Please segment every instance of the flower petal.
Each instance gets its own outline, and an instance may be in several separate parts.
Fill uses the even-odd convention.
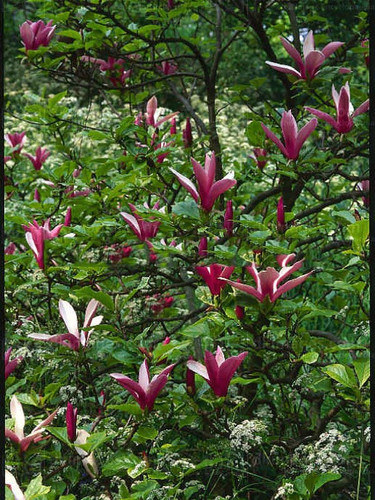
[[[368,111],[369,109],[369,104],[370,106],[369,99],[364,102],[356,109],[352,115],[352,117],[355,117]]]
[[[126,222],[127,222],[131,229],[138,238],[142,240],[142,234],[141,229],[137,220],[134,216],[129,214],[125,212],[120,212],[120,214]]]
[[[187,368],[201,376],[207,380],[209,380],[209,376],[206,367],[202,364],[194,360],[191,360],[187,361]]]
[[[182,186],[185,187],[192,196],[197,203],[199,199],[199,195],[197,190],[193,183],[185,176],[181,174],[172,168],[170,168],[170,171],[175,175]]]
[[[59,301],[59,311],[62,318],[69,332],[77,338],[79,338],[78,326],[78,322],[76,313],[74,309],[71,304],[61,299]]]
[[[229,280],[225,280],[228,284],[237,289],[253,296],[258,300],[261,302],[264,300],[265,296],[253,287],[252,286],[237,282]],[[218,279],[224,280],[224,278],[220,278]]]
[[[289,281],[282,285],[276,292],[271,299],[271,302],[273,302],[284,293],[303,283],[313,272],[314,271],[310,271],[310,272],[295,279]]]
[[[285,73],[291,74],[295,76],[300,79],[302,78],[302,77],[301,73],[294,68],[288,65],[285,65],[269,61],[265,61],[266,63],[274,69],[280,72]]]
[[[328,43],[321,51],[324,55],[326,59],[327,58],[337,50],[340,46],[344,45],[344,42],[332,42]]]
[[[22,406],[17,397],[13,395],[10,402],[10,410],[11,416],[15,421],[15,433],[19,439],[23,439],[24,435],[25,418]]]
[[[311,113],[324,121],[329,124],[333,127],[336,127],[336,120],[330,115],[329,114],[313,108],[307,107],[304,108]]]
[[[285,147],[273,132],[267,127],[262,123],[261,124],[262,128],[265,133],[269,139],[271,139],[280,150],[284,156],[287,156],[287,151]]]

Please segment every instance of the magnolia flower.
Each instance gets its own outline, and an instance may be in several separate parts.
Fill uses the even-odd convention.
[[[314,115],[323,120],[335,128],[338,133],[343,134],[350,132],[354,125],[353,118],[368,111],[369,107],[369,99],[362,103],[355,111],[350,101],[350,91],[349,84],[348,82],[342,87],[339,94],[337,92],[333,84],[332,87],[332,94],[336,109],[336,121],[331,115],[316,109],[308,107],[304,108]]]
[[[105,247],[105,248],[110,250],[109,259],[111,262],[116,263],[129,256],[132,251],[132,247],[126,246],[122,246],[119,244],[113,244],[109,247]]]
[[[64,223],[63,225],[67,227],[69,227],[71,224],[71,218],[72,218],[71,214],[72,210],[71,207],[68,207],[67,212],[65,216]]]
[[[212,295],[220,295],[221,290],[225,287],[226,282],[219,279],[222,278],[228,279],[231,275],[234,269],[234,266],[226,266],[218,264],[213,264],[209,266],[196,266],[195,269],[198,274],[203,278],[209,288]]]
[[[108,57],[108,60],[106,61],[103,59],[91,57],[91,56],[84,55],[81,57],[81,61],[86,62],[90,62],[99,65],[99,69],[102,71],[112,71],[117,69],[121,69],[124,63],[124,59],[116,59],[113,57]]]
[[[59,311],[69,333],[62,334],[50,335],[38,333],[28,335],[28,337],[38,340],[46,341],[56,343],[77,351],[82,347],[87,347],[90,336],[93,330],[79,332],[77,316],[73,307],[66,301],[59,299]],[[94,316],[100,304],[97,300],[93,299],[87,305],[83,327],[85,329],[89,327],[93,327],[98,325],[102,322],[103,316]]]
[[[31,433],[25,437],[24,434],[25,418],[22,405],[14,394],[10,403],[10,411],[12,419],[15,421],[15,431],[5,428],[5,436],[9,438],[15,443],[19,444],[21,452],[25,452],[32,442],[37,442],[45,438],[42,435],[44,431],[44,427],[48,426],[52,421],[57,413],[57,409],[50,415],[33,429]]]
[[[313,32],[311,30],[304,40],[303,49],[304,61],[297,50],[287,39],[280,37],[281,42],[285,49],[297,64],[299,71],[290,66],[267,61],[265,62],[274,69],[280,72],[292,74],[300,79],[311,80],[316,76],[320,67],[328,57],[336,51],[339,47],[343,45],[343,42],[331,42],[324,47],[321,51],[315,49],[315,45]]]
[[[261,125],[268,138],[272,140],[284,155],[287,158],[291,160],[296,160],[304,143],[315,129],[318,122],[315,118],[308,122],[299,132],[298,129],[297,124],[291,110],[287,111],[284,111],[281,120],[281,128],[284,140],[285,146],[282,143],[271,130],[262,123]]]
[[[184,145],[184,146],[186,149],[191,147],[193,142],[192,132],[190,120],[189,116],[186,120],[186,125],[184,130],[183,128],[182,134]]]
[[[35,50],[39,48],[39,46],[48,46],[53,36],[56,26],[52,26],[52,20],[46,24],[41,20],[34,22],[28,20],[20,26],[20,33],[23,44],[25,47],[26,51],[31,50]]]
[[[167,383],[169,374],[174,368],[175,364],[170,365],[157,375],[154,376],[150,383],[149,376],[149,370],[147,360],[145,360],[140,367],[139,372],[138,383],[126,376],[118,373],[113,373],[109,375],[121,384],[134,398],[137,402],[143,411],[146,407],[150,412],[153,408],[155,399]]]
[[[245,312],[244,307],[239,305],[238,304],[235,308],[235,312],[236,316],[239,320],[242,320],[244,316]]]
[[[187,393],[190,395],[194,395],[196,391],[195,382],[195,375],[194,371],[190,370],[188,366],[186,373],[186,383]],[[194,360],[192,356],[189,356],[189,361],[193,361]]]
[[[158,66],[155,67],[165,75],[171,75],[175,73],[178,69],[177,65],[174,64],[168,61],[164,61]]]
[[[163,149],[173,145],[174,141],[167,142],[163,141],[162,142],[154,146],[154,150],[156,151],[159,149]],[[168,150],[167,152],[161,153],[157,156],[157,163],[162,163],[167,156],[168,156],[170,152]]]
[[[357,186],[363,193],[365,193],[367,194],[362,197],[363,204],[364,202],[365,207],[369,207],[370,203],[369,195],[370,187],[370,182],[369,180],[365,180],[360,182],[359,182]]]
[[[20,153],[26,141],[26,132],[21,132],[23,133],[5,134],[5,139],[12,148],[18,148],[13,151],[13,154]]]
[[[159,117],[161,113],[161,108],[158,108],[157,98],[154,96],[147,102],[146,109],[146,124],[156,128],[160,127],[160,125],[166,121],[170,120],[180,112],[175,112],[171,113],[164,117],[159,120]]]
[[[223,226],[225,230],[228,237],[231,237],[233,234],[233,225],[234,227],[233,218],[233,205],[231,200],[229,200],[228,202],[227,200],[226,208],[224,216],[224,222]]]
[[[169,168],[177,178],[181,185],[187,189],[197,203],[199,199],[201,206],[206,212],[210,212],[217,198],[236,184],[236,180],[233,177],[233,173],[229,174],[222,179],[215,182],[216,164],[215,152],[212,152],[212,156],[206,153],[204,169],[193,157],[191,160],[198,185],[198,190],[189,179],[172,168]]]
[[[169,10],[174,8],[174,0],[167,0],[168,2],[168,8]]]
[[[10,242],[4,250],[4,254],[7,255],[12,255],[14,254],[16,249],[16,245],[12,242]]]
[[[158,231],[159,227],[161,223],[157,221],[145,221],[142,217],[137,214],[137,210],[134,205],[129,203],[129,206],[134,215],[131,215],[125,212],[120,212],[120,214],[133,232],[141,242],[145,242],[150,246],[149,238],[155,237]],[[154,210],[158,210],[159,204],[160,203],[156,203],[153,208]],[[161,212],[165,207],[159,210]]]
[[[44,240],[50,240],[58,236],[64,224],[60,224],[50,231],[50,221],[49,219],[42,225],[44,226],[40,226],[35,219],[31,224],[22,226],[26,232],[26,240],[33,252],[36,260],[40,269],[44,269],[45,266],[44,261]]]
[[[78,409],[73,407],[73,405],[69,402],[67,403],[66,416],[66,420],[67,434],[69,441],[73,443],[76,440],[77,434],[76,426],[78,413]]]
[[[24,157],[25,156],[30,159],[33,165],[35,170],[40,170],[43,164],[50,155],[51,154],[48,150],[44,148],[44,149],[39,146],[36,150],[36,152],[35,157],[28,153],[24,153]]]
[[[11,491],[14,497],[14,500],[26,500],[26,499],[15,478],[8,470],[5,470],[5,484]]]
[[[81,429],[77,431],[77,436],[74,442],[74,447],[76,451],[82,459],[82,464],[88,474],[91,478],[95,478],[99,474],[99,470],[95,460],[93,452],[89,454],[79,446],[87,443],[87,439],[91,436],[85,429]]]
[[[295,254],[291,254],[287,256],[284,255],[278,256],[277,260],[282,269],[278,272],[273,268],[269,267],[265,270],[258,272],[255,263],[245,268],[253,277],[256,283],[256,289],[252,286],[226,279],[225,281],[233,287],[251,295],[255,297],[258,301],[263,302],[267,296],[272,303],[276,301],[282,294],[294,288],[304,282],[312,273],[312,271],[281,285],[283,281],[302,266],[303,259],[290,266],[286,265],[295,258]],[[220,279],[224,281],[222,277]]]
[[[37,188],[34,191],[34,195],[33,200],[39,202],[41,201],[40,194]]]
[[[174,118],[171,120],[170,135],[176,135],[177,131],[176,120],[176,118]]]
[[[207,237],[202,237],[200,240],[198,247],[198,256],[202,258],[207,257],[208,253],[207,248],[208,250],[208,242]]]
[[[19,363],[23,360],[23,356],[19,356],[10,361],[10,356],[13,348],[9,348],[5,353],[5,381],[11,373],[16,369]]]
[[[259,169],[262,171],[268,161],[264,158],[268,155],[266,150],[262,148],[257,147],[253,149],[253,154],[249,155],[249,157],[253,159],[256,163]]]
[[[284,233],[286,228],[285,219],[284,205],[283,201],[283,197],[280,197],[280,198],[277,205],[277,228],[280,233]]]
[[[226,360],[220,347],[217,347],[216,356],[209,351],[205,351],[205,365],[193,360],[188,360],[187,365],[188,369],[202,376],[207,382],[213,390],[216,396],[222,397],[227,395],[229,384],[235,372],[248,353],[247,351],[235,356],[231,357]]]

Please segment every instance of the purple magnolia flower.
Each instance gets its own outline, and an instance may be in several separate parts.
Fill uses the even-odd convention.
[[[303,49],[304,60],[297,50],[287,39],[280,37],[281,42],[285,49],[297,64],[299,71],[290,66],[267,61],[265,62],[278,72],[288,73],[293,75],[300,79],[311,80],[317,75],[319,69],[326,59],[332,54],[341,46],[343,45],[343,42],[331,42],[324,47],[321,51],[315,49],[315,45],[313,32],[310,31],[304,40]]]
[[[207,253],[208,246],[208,242],[207,237],[202,237],[200,240],[198,247],[198,256],[202,258],[207,257],[208,251]]]
[[[20,32],[22,41],[25,47],[26,51],[31,50],[35,50],[39,48],[39,46],[48,46],[53,36],[56,26],[52,26],[52,21],[50,21],[46,24],[41,20],[34,22],[28,20],[20,26]]]
[[[318,122],[315,118],[308,122],[299,132],[298,129],[297,124],[291,110],[287,111],[284,111],[281,120],[281,128],[285,144],[285,146],[271,130],[262,123],[261,125],[268,138],[272,140],[284,155],[287,158],[291,160],[296,160],[304,143],[315,129]]]
[[[190,395],[194,395],[196,391],[195,382],[195,373],[191,370],[188,368],[187,367],[186,376],[186,383],[187,393]],[[194,360],[192,356],[189,356],[189,361],[193,361]]]
[[[183,128],[182,134],[183,138],[184,146],[186,149],[191,147],[193,142],[192,131],[191,125],[190,118],[187,118],[186,121],[186,125],[184,130]]]
[[[12,242],[10,242],[6,248],[4,250],[4,254],[7,255],[12,255],[14,254],[16,249],[16,245]]]
[[[44,244],[45,240],[50,240],[58,236],[64,224],[60,224],[50,231],[50,220],[48,219],[41,227],[35,220],[27,225],[22,226],[26,232],[26,240],[33,252],[36,260],[40,269],[44,269],[45,265],[44,260]]]
[[[76,422],[77,424],[78,409],[73,407],[73,405],[69,402],[67,403],[66,416],[66,421],[67,433],[69,441],[73,443],[76,439],[77,435]]]
[[[170,120],[180,113],[176,112],[171,113],[164,117],[159,120],[159,117],[161,113],[161,108],[158,108],[157,98],[154,96],[147,102],[146,109],[146,124],[156,128],[160,127],[160,125],[166,121]]]
[[[262,170],[265,166],[267,162],[266,158],[267,154],[267,150],[263,148],[255,147],[253,150],[253,154],[249,155],[249,157],[253,159],[256,163],[259,169]]]
[[[88,331],[84,330],[80,332],[78,325],[77,315],[73,307],[66,301],[59,299],[59,311],[69,333],[62,334],[50,335],[39,333],[27,335],[32,339],[56,343],[64,346],[76,351],[80,350],[81,346],[86,347],[93,329]],[[87,305],[83,327],[85,329],[99,325],[102,322],[103,316],[94,316],[100,304],[97,300],[93,299]]]
[[[40,194],[37,188],[34,191],[34,198],[33,196],[34,201],[40,202],[41,200]]]
[[[291,254],[287,256],[282,255],[277,258],[279,265],[283,268],[279,271],[277,271],[273,268],[269,267],[265,270],[258,272],[254,262],[251,266],[247,266],[246,269],[252,276],[256,283],[256,288],[242,283],[229,280],[224,280],[233,287],[253,296],[259,301],[263,302],[267,296],[272,303],[276,301],[282,294],[294,288],[302,283],[311,275],[313,271],[311,271],[299,277],[282,284],[283,281],[302,266],[303,259],[290,266],[286,265],[295,258],[295,254]]]
[[[335,128],[338,133],[343,134],[350,132],[354,125],[353,118],[368,111],[369,107],[369,99],[362,103],[355,111],[350,101],[350,91],[349,84],[348,82],[342,87],[339,94],[337,92],[333,84],[332,87],[332,94],[336,109],[336,121],[330,114],[308,107],[304,108],[314,115],[323,120]]]
[[[236,180],[233,177],[233,173],[229,174],[222,179],[215,182],[216,164],[215,152],[212,152],[212,156],[206,153],[204,169],[193,157],[191,160],[198,185],[198,190],[189,179],[172,168],[169,168],[177,178],[181,185],[187,189],[197,203],[199,199],[203,211],[210,212],[217,198],[236,184]]]
[[[146,407],[150,412],[153,408],[154,404],[156,398],[168,381],[168,376],[175,366],[175,364],[170,365],[157,375],[154,376],[150,383],[149,374],[149,370],[147,360],[145,360],[140,367],[139,372],[138,383],[126,376],[118,373],[113,373],[109,375],[116,380],[132,395],[143,411]]]
[[[177,131],[176,120],[176,118],[174,118],[171,120],[170,135],[176,135]]]
[[[231,200],[229,200],[228,202],[227,200],[226,208],[224,216],[224,222],[223,226],[225,230],[228,237],[231,237],[233,234],[233,229],[234,225],[233,218],[233,204]]]
[[[221,291],[226,285],[226,281],[219,279],[222,278],[228,279],[231,275],[234,269],[234,266],[226,266],[218,264],[212,264],[209,266],[196,266],[195,269],[198,274],[203,278],[209,288],[212,295],[220,295]]]
[[[71,218],[72,218],[71,214],[72,210],[71,207],[68,207],[67,212],[65,216],[64,223],[63,225],[67,227],[71,225]]]
[[[178,69],[177,65],[174,64],[168,61],[163,61],[160,66],[156,66],[159,71],[160,71],[165,75],[171,75],[175,73]]]
[[[13,151],[13,155],[14,154],[20,153],[26,141],[26,132],[21,132],[23,133],[5,134],[5,139],[12,148],[16,148],[17,147],[18,148]]]
[[[50,155],[51,154],[46,148],[42,149],[40,145],[36,150],[36,152],[35,156],[32,156],[32,155],[28,153],[24,153],[24,157],[25,156],[30,159],[35,169],[36,170],[40,170],[43,164]]]
[[[20,362],[22,362],[23,358],[22,356],[19,356],[10,361],[10,356],[13,348],[9,348],[5,353],[5,381],[11,373],[15,370]]]
[[[370,182],[369,180],[365,180],[360,182],[359,182],[357,186],[363,193],[367,193],[362,197],[363,204],[364,202],[365,207],[369,207],[370,203],[369,195],[370,187]]]
[[[248,353],[247,351],[235,356],[231,357],[226,360],[220,347],[217,347],[216,356],[209,351],[205,351],[205,365],[193,360],[188,360],[187,365],[188,369],[202,376],[207,382],[213,390],[216,396],[223,397],[227,395],[229,384],[235,372]]]
[[[145,221],[142,217],[138,215],[136,207],[132,204],[129,203],[129,206],[134,215],[131,215],[125,212],[120,213],[123,218],[133,232],[141,242],[146,242],[150,247],[149,239],[155,237],[158,231],[159,227],[161,223],[157,221]],[[159,204],[160,203],[156,203],[153,208],[154,210],[158,210]],[[162,212],[165,207],[164,207],[158,211]]]
[[[11,417],[14,419],[15,423],[14,431],[5,428],[5,436],[9,438],[20,446],[20,451],[25,452],[32,442],[37,442],[45,438],[42,435],[44,431],[44,427],[48,426],[52,422],[58,410],[56,410],[33,429],[31,433],[25,437],[24,434],[25,418],[22,405],[14,394],[11,399],[10,406]]]

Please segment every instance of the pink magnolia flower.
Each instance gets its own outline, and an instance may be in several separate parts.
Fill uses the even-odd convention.
[[[190,118],[187,118],[186,121],[186,125],[184,130],[183,128],[182,134],[183,138],[184,146],[186,149],[191,147],[193,142],[192,130],[191,125]]]
[[[39,146],[36,150],[36,152],[35,157],[28,153],[24,153],[24,157],[25,156],[30,159],[35,169],[36,170],[40,170],[43,164],[50,155],[51,153],[45,148],[41,148],[41,146]]]
[[[176,135],[177,131],[176,120],[176,118],[173,118],[171,121],[170,135]]]
[[[265,166],[267,162],[268,161],[264,158],[268,155],[266,150],[262,148],[257,147],[253,149],[253,154],[249,155],[256,163],[259,169],[262,170]]]
[[[5,428],[5,436],[9,438],[15,443],[19,444],[21,452],[26,451],[32,442],[37,442],[45,438],[42,435],[44,431],[44,427],[48,426],[52,421],[57,413],[57,409],[33,429],[31,433],[25,437],[24,434],[25,418],[22,405],[14,394],[10,403],[10,413],[15,422],[15,431]]]
[[[277,207],[277,228],[280,233],[284,233],[286,228],[284,206],[283,197],[280,197]]]
[[[64,223],[63,225],[67,227],[69,227],[71,225],[71,221],[72,215],[71,216],[72,211],[71,207],[68,207],[67,212],[65,216]]]
[[[209,266],[196,266],[195,269],[198,274],[203,278],[209,288],[212,295],[220,295],[222,289],[225,287],[226,281],[219,279],[222,278],[228,279],[233,272],[235,266],[226,266],[218,264],[212,264]]]
[[[174,0],[167,0],[168,2],[168,9],[170,10],[174,8]]]
[[[365,193],[367,194],[362,197],[363,204],[364,202],[365,207],[369,207],[370,203],[369,195],[370,187],[370,182],[369,180],[365,180],[360,182],[359,182],[357,186],[363,193]]]
[[[159,120],[161,112],[161,108],[158,108],[157,98],[154,96],[147,102],[146,109],[146,114],[145,116],[146,120],[146,124],[156,128],[160,127],[161,124],[171,119],[180,113],[178,112],[174,112],[167,115]]]
[[[186,376],[186,383],[187,393],[190,395],[194,395],[196,391],[195,380],[195,375],[194,371],[193,371],[188,368],[187,367]],[[189,356],[189,361],[193,361],[194,360],[192,356]]]
[[[244,307],[239,305],[238,304],[235,308],[235,312],[236,316],[239,320],[242,320],[244,316],[245,312]]]
[[[5,353],[5,381],[11,373],[15,370],[20,362],[22,362],[23,358],[22,356],[19,356],[10,361],[10,356],[13,348],[9,348]]]
[[[4,156],[3,161],[5,165],[8,161],[12,160],[12,156]]]
[[[201,206],[205,212],[210,212],[217,198],[232,187],[237,183],[235,179],[233,179],[233,173],[229,174],[222,179],[215,182],[216,164],[215,152],[212,152],[212,156],[206,153],[204,169],[193,157],[191,160],[198,185],[198,190],[189,179],[172,168],[169,168],[177,178],[181,185],[186,188],[196,202],[200,201]]]
[[[58,236],[64,224],[60,224],[50,231],[50,221],[49,219],[42,225],[44,226],[40,226],[35,219],[31,224],[22,226],[26,232],[26,240],[33,252],[36,260],[40,269],[44,269],[45,265],[44,260],[44,244],[45,240],[50,240]]]
[[[299,71],[290,66],[267,61],[265,62],[274,69],[280,72],[292,74],[293,75],[300,79],[311,80],[317,75],[319,69],[326,59],[336,51],[339,47],[343,45],[343,42],[331,42],[324,47],[321,51],[315,49],[315,45],[313,32],[311,30],[304,40],[303,49],[304,60],[297,50],[287,39],[280,37],[281,42],[285,49],[297,64]]]
[[[39,333],[27,335],[32,339],[56,343],[77,351],[82,347],[87,347],[90,336],[93,330],[86,331],[86,330],[79,331],[78,324],[77,315],[73,307],[66,301],[59,299],[59,311],[69,333],[62,334],[50,335]],[[100,304],[97,300],[93,299],[87,305],[83,327],[85,329],[99,325],[102,322],[103,316],[94,316]]]
[[[104,72],[105,71],[111,71],[119,69],[121,69],[124,63],[124,59],[116,59],[113,57],[108,57],[108,60],[106,61],[103,59],[93,57],[85,55],[81,56],[81,61],[86,62],[90,62],[99,65],[99,69]]]
[[[109,247],[105,248],[109,248],[111,252],[109,256],[109,260],[114,263],[116,263],[129,256],[132,251],[132,247],[126,246],[122,246],[119,244],[114,244]]]
[[[56,26],[52,26],[52,20],[46,24],[41,20],[34,22],[27,20],[20,27],[20,33],[23,44],[25,47],[26,51],[31,50],[35,50],[42,46],[48,46],[54,34]]]
[[[163,61],[160,66],[156,66],[158,70],[162,72],[165,75],[170,75],[176,73],[176,72],[178,69],[177,65],[174,64],[168,61]]]
[[[163,141],[162,142],[154,146],[154,150],[156,151],[159,149],[167,148],[168,147],[174,144],[174,141],[167,142]],[[162,153],[157,156],[157,163],[162,163],[164,160],[170,153],[169,151]]]
[[[14,150],[12,154],[19,154],[22,149],[26,141],[26,132],[21,132],[23,133],[5,134],[5,139],[12,148],[18,148]]]
[[[230,382],[233,377],[235,372],[249,352],[246,351],[236,356],[231,357],[226,360],[220,347],[217,346],[216,355],[208,351],[205,351],[205,365],[193,360],[188,360],[187,365],[188,369],[202,376],[207,382],[213,390],[216,396],[225,397],[227,394]]]
[[[284,155],[287,158],[291,160],[296,160],[304,143],[315,129],[318,122],[315,118],[308,122],[299,132],[298,129],[297,124],[291,110],[287,111],[284,111],[281,120],[281,128],[285,144],[285,147],[284,145],[271,130],[262,123],[261,125],[268,138],[272,140]]]
[[[362,103],[355,111],[350,101],[350,91],[349,84],[347,81],[344,87],[342,87],[339,94],[337,92],[333,84],[332,87],[332,94],[336,109],[336,120],[329,114],[313,108],[308,107],[304,108],[314,115],[323,120],[335,128],[338,133],[343,134],[350,132],[354,125],[353,118],[368,111],[369,107],[369,99]]]
[[[282,294],[292,289],[301,284],[311,275],[313,271],[311,271],[299,277],[282,284],[283,281],[302,266],[303,259],[290,266],[286,265],[295,258],[295,254],[291,254],[287,256],[284,255],[278,256],[277,260],[282,269],[278,272],[273,268],[269,267],[265,270],[258,272],[255,263],[246,267],[247,271],[252,275],[256,283],[256,288],[242,283],[229,280],[224,280],[233,287],[253,296],[259,301],[263,302],[267,296],[272,303],[276,301]]]
[[[119,70],[115,76],[110,76],[109,79],[114,86],[117,87],[121,87],[125,86],[126,82],[127,79],[131,76],[132,72],[132,70],[126,70],[123,68]]]
[[[5,484],[11,491],[14,497],[14,500],[26,500],[26,499],[15,478],[8,470],[5,470]]]
[[[16,249],[16,245],[12,242],[10,242],[8,246],[4,249],[4,254],[7,255],[12,255],[14,254]]]
[[[77,424],[78,409],[73,407],[73,405],[69,402],[67,403],[66,416],[66,422],[67,432],[68,438],[70,442],[74,442],[76,439],[77,435],[76,422]]]
[[[139,372],[138,383],[126,376],[118,373],[113,373],[109,375],[113,378],[132,395],[143,411],[146,407],[149,411],[152,411],[154,404],[156,398],[168,381],[168,376],[175,366],[175,364],[170,365],[157,375],[154,376],[150,383],[149,374],[149,370],[147,360],[145,360],[140,367]]]
[[[198,256],[202,258],[207,257],[208,253],[207,251],[208,247],[208,242],[207,237],[202,237],[200,240],[198,247]]]
[[[345,67],[341,67],[340,69],[339,67],[339,73],[342,74],[347,74],[352,73],[352,70],[349,68]]]
[[[161,223],[157,221],[146,221],[139,215],[138,215],[136,207],[132,204],[129,203],[129,206],[134,215],[131,215],[125,212],[121,212],[120,214],[133,232],[137,237],[140,241],[145,242],[150,246],[149,238],[155,237],[158,231],[159,227]],[[158,203],[153,206],[153,210],[158,210],[159,205]],[[158,211],[162,211],[162,209]]]
[[[41,201],[40,194],[37,188],[34,191],[34,201],[40,202]]]
[[[233,234],[233,229],[234,225],[233,218],[233,204],[231,200],[229,200],[228,202],[227,200],[226,208],[224,216],[224,222],[223,226],[226,231],[226,235],[230,238]]]

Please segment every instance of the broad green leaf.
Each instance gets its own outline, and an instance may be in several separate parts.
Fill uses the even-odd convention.
[[[352,388],[356,388],[357,384],[355,376],[353,371],[350,367],[339,364],[333,364],[322,368],[322,371],[330,377],[340,383],[346,387]]]
[[[352,362],[357,376],[359,381],[359,388],[361,388],[366,382],[369,379],[370,375],[370,360],[367,358],[358,358]]]
[[[102,472],[104,476],[111,477],[117,475],[123,475],[129,468],[133,467],[141,462],[140,458],[130,452],[121,450],[117,452],[104,464],[102,468]]]
[[[363,248],[367,239],[369,235],[369,219],[362,219],[357,221],[353,224],[351,224],[347,227],[350,235],[350,239],[352,239],[352,246],[354,251],[359,253],[363,251]]]
[[[41,483],[43,479],[41,474],[40,474],[29,483],[25,492],[25,496],[26,500],[36,500],[42,497],[48,493],[50,491],[51,487],[49,486],[45,486]]]
[[[311,364],[315,363],[318,359],[319,357],[319,353],[315,352],[310,352],[301,356],[301,358],[300,358],[304,363]]]

